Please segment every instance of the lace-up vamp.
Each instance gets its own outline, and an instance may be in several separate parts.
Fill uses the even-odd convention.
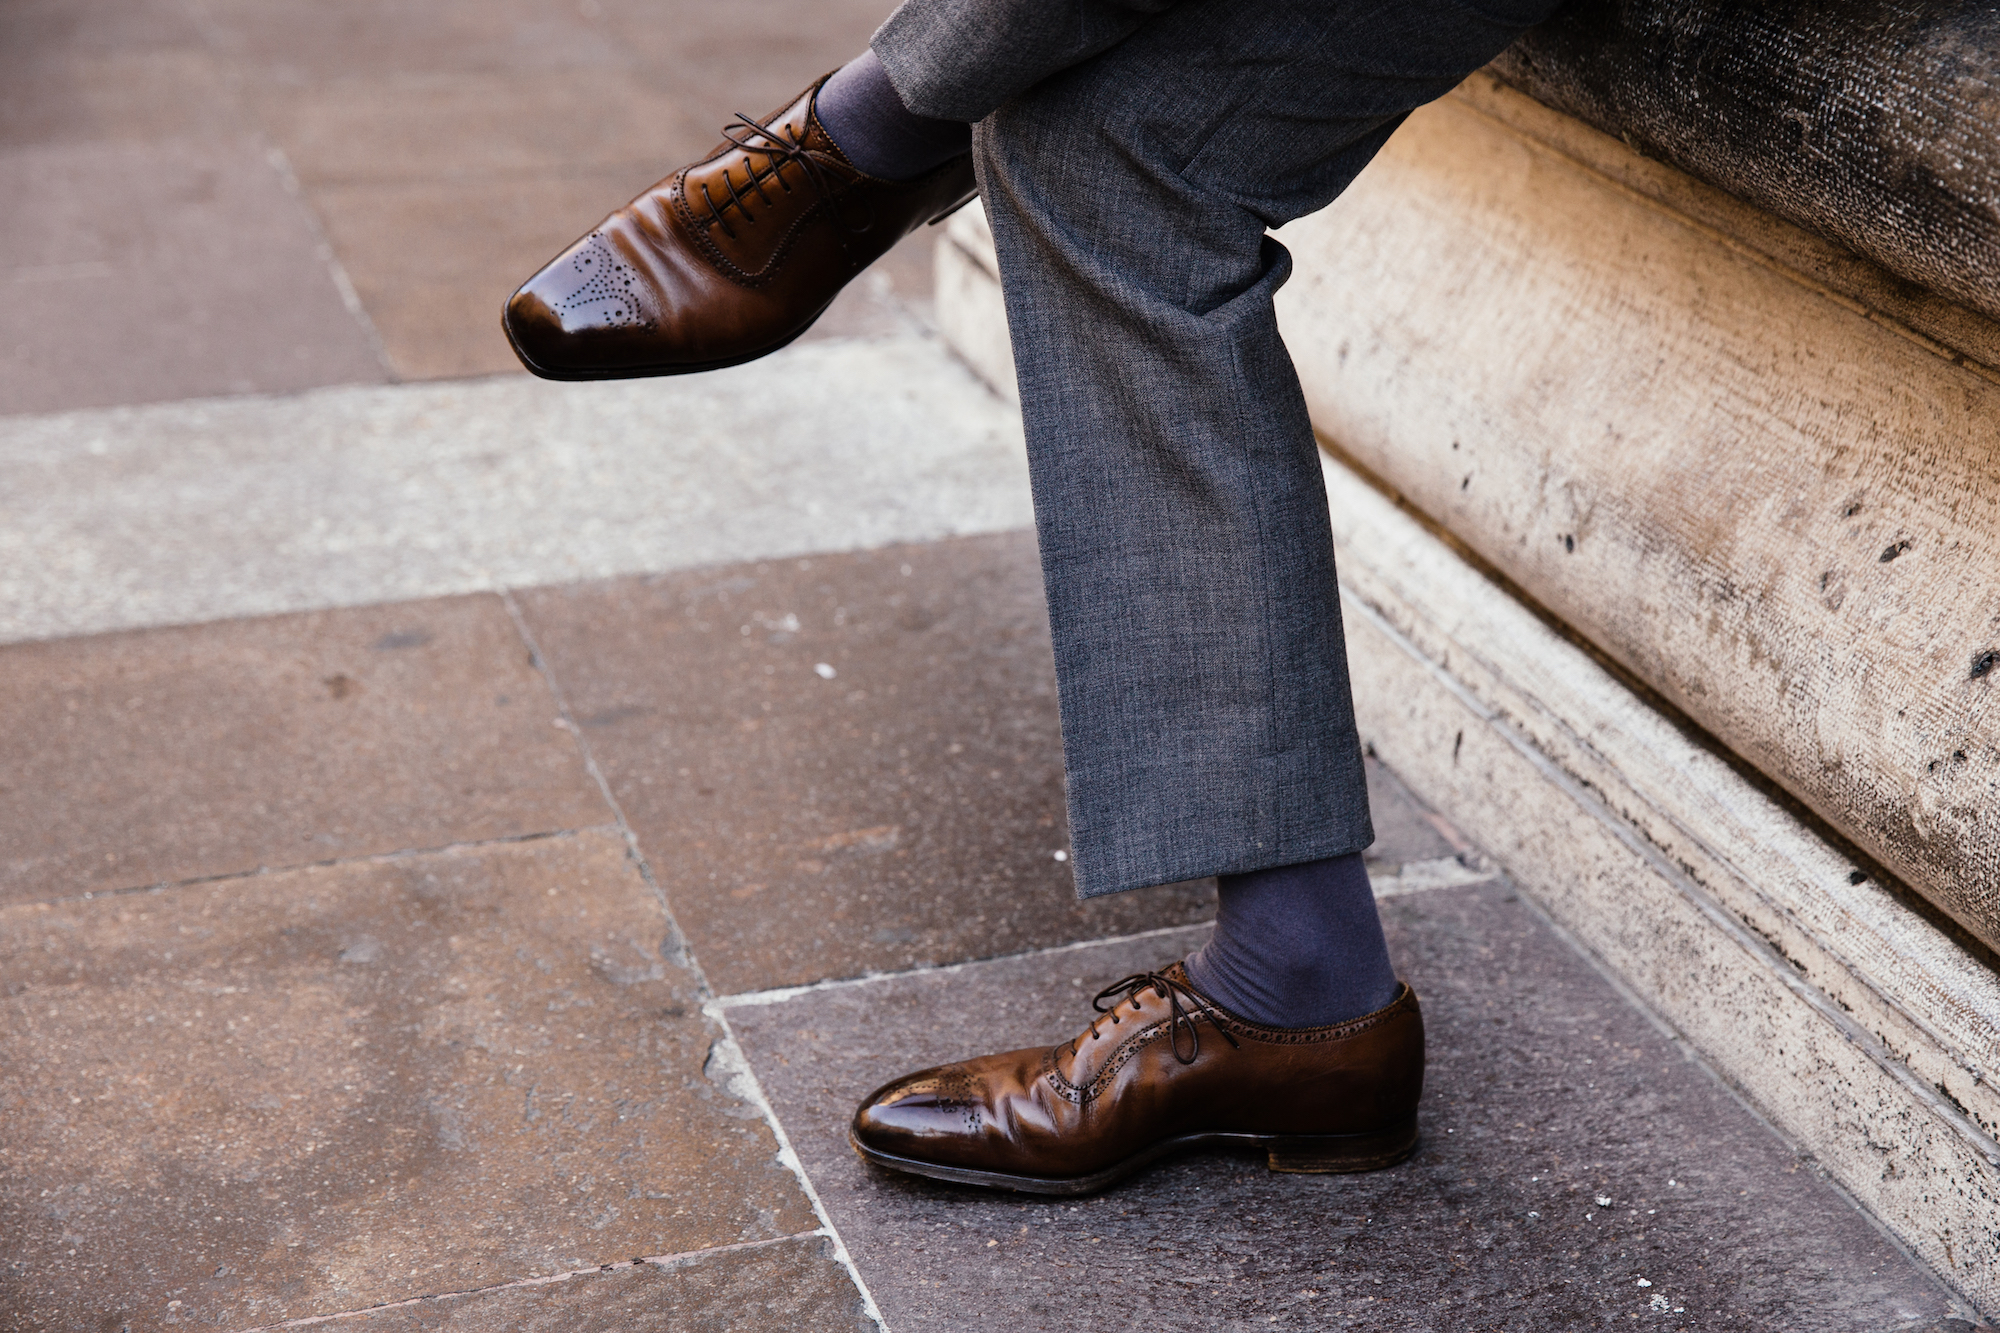
[[[844,184],[858,174],[834,153],[813,148],[790,127],[740,114],[722,130],[726,141],[735,146],[742,159],[740,163],[722,158],[719,185],[727,198],[716,199],[714,175],[690,182],[700,193],[709,224],[720,229],[731,240],[740,239],[730,213],[745,226],[757,224],[758,216],[750,207],[751,196],[764,208],[766,217],[797,189],[785,170],[789,167],[819,199],[837,208],[844,193]],[[867,230],[866,219],[858,226],[843,222],[855,234]],[[773,187],[781,193],[776,200],[767,190]]]
[[[1137,995],[1149,988],[1169,1005],[1168,1031],[1174,1058],[1183,1065],[1192,1065],[1199,1056],[1200,1041],[1195,1019],[1204,1018],[1215,1024],[1213,1007],[1184,981],[1169,973],[1154,971],[1127,976],[1099,992],[1093,999],[1093,1009],[1108,1016],[1113,1025],[1119,1024],[1118,1002],[1126,1002],[1135,1013],[1143,1009]],[[1240,1048],[1240,1042],[1218,1023],[1215,1027],[1232,1046]],[[1094,1041],[1099,1037],[1098,1026],[1094,1021],[1088,1031],[1088,1039]],[[1073,1056],[1084,1036],[1070,1043]],[[1183,1056],[1181,1044],[1184,1033],[1188,1051]],[[1104,1003],[1107,999],[1115,1000],[1109,1009]]]
[[[949,213],[976,191],[968,154],[912,181],[890,182],[865,175],[850,165],[812,113],[817,84],[771,116],[736,116],[711,155],[664,180],[612,215],[522,286],[509,302],[502,322],[516,352],[531,371],[553,379],[592,379],[686,373],[736,364],[776,351],[810,327],[843,286],[912,230]]]

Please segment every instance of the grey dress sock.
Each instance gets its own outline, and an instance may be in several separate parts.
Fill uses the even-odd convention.
[[[854,166],[869,175],[888,180],[909,180],[971,149],[971,127],[966,123],[918,116],[908,111],[873,51],[865,51],[826,79],[813,105],[819,121]]]
[[[1218,878],[1218,914],[1214,936],[1185,962],[1196,988],[1233,1013],[1270,1026],[1300,1028],[1335,1023],[1380,1009],[1394,999],[1397,985],[1362,856],[1358,853],[1301,864]]]

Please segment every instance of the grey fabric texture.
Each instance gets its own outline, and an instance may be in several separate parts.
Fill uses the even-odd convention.
[[[1007,0],[909,0],[876,35],[874,48],[911,109],[930,116],[976,116],[974,159],[997,247],[1023,408],[1058,674],[1077,893],[1084,898],[1169,881],[1289,865],[1357,852],[1373,841],[1345,658],[1326,498],[1302,393],[1276,324],[1272,296],[1290,273],[1289,255],[1266,230],[1331,202],[1414,107],[1445,93],[1553,6],[1547,1],[1318,3],[1313,0],[1188,0],[1173,6]]]
[[[1122,41],[1150,17],[1169,9],[1175,0],[909,0],[897,8],[870,41],[907,107],[916,115],[969,122],[981,120],[1001,104],[1053,73],[1073,66]]]

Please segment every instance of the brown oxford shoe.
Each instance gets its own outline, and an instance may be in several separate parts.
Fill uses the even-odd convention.
[[[737,364],[773,352],[805,332],[844,285],[917,226],[948,214],[977,193],[969,155],[963,155],[912,181],[894,182],[868,176],[851,166],[813,113],[818,82],[789,105],[761,121],[741,116],[724,129],[725,140],[709,157],[661,182],[615,213],[525,283],[508,302],[502,321],[515,352],[530,371],[550,379],[581,380],[689,373]]]
[[[1273,1171],[1360,1172],[1392,1166],[1414,1153],[1424,1064],[1424,1033],[1418,1001],[1406,984],[1383,1010],[1325,1028],[1285,1029],[1262,1026],[1231,1015],[1194,990],[1181,963],[1161,971],[1129,977],[1099,994],[1096,1007],[1105,1015],[1069,1044],[992,1055],[907,1075],[867,1097],[853,1119],[850,1140],[863,1158],[883,1167],[950,1181],[1042,1194],[1075,1195],[1096,1191],[1170,1153],[1205,1145],[1247,1145],[1263,1150]]]

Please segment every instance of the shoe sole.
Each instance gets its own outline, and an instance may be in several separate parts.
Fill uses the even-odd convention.
[[[1334,1174],[1362,1173],[1394,1167],[1413,1155],[1420,1142],[1415,1119],[1389,1130],[1357,1135],[1269,1135],[1223,1132],[1191,1134],[1160,1142],[1104,1170],[1077,1177],[1040,1177],[943,1165],[868,1148],[850,1133],[850,1143],[865,1161],[887,1169],[949,1182],[1039,1195],[1078,1196],[1097,1192],[1166,1157],[1201,1148],[1228,1147],[1264,1150],[1270,1171],[1285,1173]]]
[[[537,377],[557,382],[588,382],[694,374],[729,368],[762,358],[781,350],[809,331],[839,295],[838,291],[802,324],[779,341],[754,351],[732,357],[701,363],[670,363],[641,367],[624,367],[599,370],[559,370],[540,365],[527,354],[515,337],[511,323],[503,311],[502,326],[511,348],[524,367]],[[932,217],[926,225],[937,226],[978,196],[976,190]]]
[[[502,324],[511,348],[524,367],[539,378],[562,382],[586,382],[657,377],[700,373],[733,367],[771,355],[795,341],[810,329],[832,304],[831,298],[799,327],[777,342],[749,353],[703,363],[671,363],[652,366],[611,368],[602,370],[558,370],[539,365],[524,350],[515,338],[511,323],[503,317]]]

